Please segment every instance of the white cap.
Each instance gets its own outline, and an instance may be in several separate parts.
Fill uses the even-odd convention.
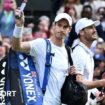
[[[57,22],[61,20],[62,19],[66,19],[68,21],[70,28],[72,24],[72,18],[70,17],[71,16],[66,13],[59,13],[55,18],[54,22]]]
[[[78,35],[80,31],[81,30],[89,26],[93,25],[98,26],[100,23],[100,21],[94,21],[90,19],[86,18],[82,18],[78,20],[75,27],[75,31]]]

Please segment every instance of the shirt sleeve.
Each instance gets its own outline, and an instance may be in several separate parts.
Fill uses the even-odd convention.
[[[44,48],[45,46],[46,48],[46,43],[44,39],[40,38],[33,40],[29,42],[30,46],[30,55],[33,56],[39,56],[43,53],[45,53]]]
[[[72,56],[73,62],[76,67],[76,73],[79,74],[83,75],[84,73],[86,63],[84,62],[86,62],[85,58],[85,54],[83,53],[84,52],[78,49],[75,50],[75,48],[72,54]]]

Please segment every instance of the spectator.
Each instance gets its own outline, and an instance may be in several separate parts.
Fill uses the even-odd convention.
[[[90,4],[92,6],[93,12],[94,17],[95,16],[97,11],[100,7],[105,7],[105,1],[103,0],[89,0],[91,1]]]
[[[105,41],[105,7],[100,7],[97,11],[96,15],[97,13],[97,19],[100,20],[102,27],[102,31],[103,29],[104,34],[101,35],[104,41]]]
[[[34,33],[34,37],[35,39],[38,38],[48,38],[49,36],[49,29],[50,21],[49,17],[45,16],[42,16],[39,18],[38,31]]]
[[[43,103],[42,105],[61,105],[60,96],[60,91],[65,79],[67,73],[74,74],[75,72],[75,67],[68,64],[68,58],[66,50],[64,44],[64,39],[68,32],[70,32],[71,28],[72,20],[70,16],[68,14],[64,13],[59,13],[55,18],[53,28],[53,34],[49,40],[51,44],[51,53],[55,55],[53,57],[52,55],[52,60],[49,77],[48,84],[46,88],[46,91],[44,96]],[[13,49],[17,51],[21,51],[26,53],[30,53],[30,54],[33,58],[35,63],[37,61],[36,66],[37,68],[35,69],[39,71],[38,72],[40,83],[41,88],[43,83],[44,72],[46,56],[46,43],[44,39],[38,39],[28,42],[21,42],[22,27],[24,23],[24,21],[23,17],[21,18],[16,20],[16,26],[14,30],[13,40],[12,47]],[[22,12],[18,11],[20,10],[16,10],[15,14],[18,15]]]
[[[75,1],[73,0],[64,0],[63,4],[62,5],[57,12],[57,14],[60,13],[66,12],[67,13],[69,9],[73,6],[74,6]]]
[[[92,19],[92,7],[89,5],[84,5],[82,9],[81,16],[82,18],[86,17],[90,19]]]
[[[64,1],[59,9],[58,8],[57,14],[60,13],[64,12],[69,13],[69,11],[72,7],[73,8],[75,9],[76,17],[76,18],[80,18],[80,14],[82,10],[82,6],[80,2],[80,0],[64,0]]]
[[[92,43],[91,48],[90,48],[94,55],[95,54],[97,53],[96,49],[98,48],[96,48],[98,44],[102,44],[104,42],[102,38],[97,38],[97,40],[96,40]]]
[[[12,34],[13,36],[13,31],[15,24],[14,15],[14,11],[16,8],[16,4],[15,0],[2,0],[2,12],[0,14],[0,31],[2,36],[6,36],[10,38],[11,38]]]
[[[94,56],[95,66],[94,75],[94,79],[101,79],[102,78],[101,73],[105,71],[105,56],[101,54],[97,54]]]
[[[23,36],[22,40],[25,41],[29,41],[33,39],[32,32],[32,28],[25,27],[23,31]]]
[[[96,54],[100,54],[104,55],[104,51],[103,42],[98,42],[96,45],[95,55]]]

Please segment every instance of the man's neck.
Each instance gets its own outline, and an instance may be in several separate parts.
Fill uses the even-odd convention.
[[[62,39],[63,40],[57,39],[54,37],[49,38],[51,39],[52,43],[60,47],[62,47],[64,44],[64,40]]]
[[[83,43],[89,48],[90,48],[92,43],[85,42],[81,42]]]
[[[80,39],[81,42],[85,44],[88,48],[90,48],[93,42],[94,41],[88,42],[90,41],[82,40]]]

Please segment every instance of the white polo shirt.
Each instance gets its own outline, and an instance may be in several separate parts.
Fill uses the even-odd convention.
[[[93,54],[89,48],[84,44],[81,42],[78,43],[80,44],[76,46],[73,51],[72,56],[73,61],[75,66],[76,66],[76,71],[77,69],[76,73],[83,75],[83,77],[85,80],[92,81],[93,79],[94,65]],[[90,90],[88,93],[88,99],[90,96]]]
[[[68,63],[68,56],[66,50],[64,46],[61,47],[54,45],[51,41],[50,39],[51,45],[51,52],[54,53],[54,57],[52,58],[52,62],[51,67],[50,74],[47,87],[46,86],[46,91],[43,101],[43,105],[61,105],[60,99],[60,95],[61,95],[60,91],[65,79],[67,71],[70,65]],[[35,63],[38,73],[41,87],[42,87],[44,74],[45,67],[46,55],[46,43],[44,39],[37,39],[35,40],[34,40],[30,42],[29,43],[31,47],[30,55],[33,56],[33,59]]]

